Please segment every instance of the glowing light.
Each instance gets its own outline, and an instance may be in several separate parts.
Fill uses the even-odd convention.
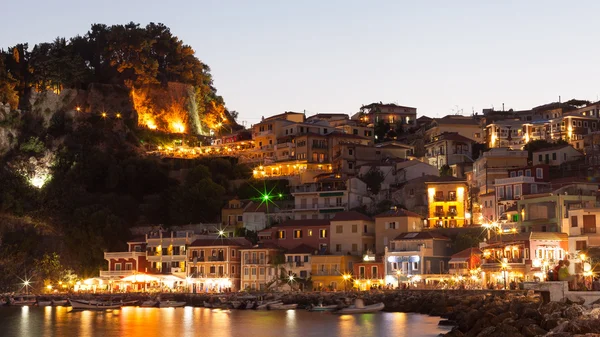
[[[81,111],[81,107],[77,106],[76,109],[77,112],[80,112]]]
[[[289,276],[289,281],[292,282],[294,281],[294,276],[292,275]]]
[[[582,253],[581,255],[580,253],[580,258],[581,260],[585,260],[586,259],[586,255]]]
[[[182,133],[185,131],[185,127],[181,121],[174,121],[171,126],[171,130],[172,129],[177,132]]]
[[[153,130],[157,129],[157,125],[153,122],[155,121],[150,120],[146,122],[146,126],[150,129]]]
[[[121,118],[122,117],[121,113],[116,113],[116,118]]]
[[[432,200],[433,200],[435,193],[435,188],[431,187],[427,189],[429,190],[428,191],[429,199]]]
[[[102,118],[106,118],[107,117],[107,113],[106,112],[102,112],[101,114]]]
[[[47,285],[47,287],[45,287],[49,290],[52,290],[52,285]]]
[[[223,230],[219,230],[218,234],[220,235],[218,236],[224,236],[225,232]]]

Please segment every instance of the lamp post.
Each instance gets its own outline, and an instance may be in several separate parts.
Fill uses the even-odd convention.
[[[507,279],[506,277],[508,265],[507,263],[507,259],[505,258],[504,257],[501,264],[501,268],[503,272],[504,284],[504,288],[506,291],[507,287]]]

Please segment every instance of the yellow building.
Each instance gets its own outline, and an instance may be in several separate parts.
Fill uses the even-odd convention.
[[[454,177],[434,177],[429,181],[425,182],[428,194],[428,217],[427,226],[430,228],[438,228],[436,227],[451,228],[462,227],[469,224],[466,211],[467,205],[468,186],[466,180],[459,179]]]
[[[313,289],[317,291],[338,291],[351,290],[353,286],[352,279],[352,275],[353,263],[357,262],[361,260],[361,256],[341,255],[316,255],[311,258],[312,271],[311,276],[313,283]]]
[[[240,200],[236,198],[235,199],[229,200],[228,204],[224,206],[221,210],[221,222],[224,229],[228,232],[233,232],[235,229],[243,227],[243,215],[245,208],[249,202]]]

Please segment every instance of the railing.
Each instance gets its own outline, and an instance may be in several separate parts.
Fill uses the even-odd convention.
[[[434,196],[434,201],[445,201],[445,198],[442,196]]]
[[[519,177],[515,177],[505,178],[495,179],[495,184],[498,185],[510,184],[521,183],[532,183],[536,182],[534,177],[522,176],[517,176]]]
[[[208,261],[225,261],[225,258],[224,257],[214,256],[215,257],[212,256],[208,257]]]
[[[272,133],[274,131],[272,130],[266,130],[264,131],[254,132],[253,135],[255,137],[267,135]]]
[[[313,273],[313,275],[320,276],[342,276],[341,272],[337,270],[331,271],[324,271],[320,270],[322,271],[318,271],[315,273]]]
[[[189,260],[191,262],[205,262],[205,258],[203,257],[190,257]]]
[[[581,230],[581,234],[593,234],[597,233],[597,231],[596,227],[582,227]]]
[[[266,264],[270,263],[269,259],[244,259],[244,264]]]
[[[493,258],[484,258],[483,261],[483,263],[488,264],[501,264],[503,258],[499,259]],[[525,259],[523,258],[507,258],[507,263],[510,264],[523,264],[525,263]]]
[[[135,273],[135,270],[122,270],[118,271],[100,271],[100,277],[123,277],[127,276],[132,275]]]
[[[289,261],[286,263],[290,265],[290,267],[304,267],[305,263],[306,262],[298,261]]]
[[[105,252],[104,254],[104,258],[107,259],[113,258],[117,259],[120,258],[135,258],[143,256],[146,256],[146,252],[137,252],[133,251],[135,252]]]

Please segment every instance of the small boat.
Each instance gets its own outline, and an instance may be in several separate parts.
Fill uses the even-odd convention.
[[[122,303],[105,302],[95,301],[78,300],[70,299],[71,306],[75,310],[105,310],[118,309],[122,307]]]
[[[161,300],[163,301],[158,301],[158,307],[161,308],[167,308],[171,307],[173,308],[182,307],[186,306],[187,303],[185,302],[181,302],[170,300]]]
[[[38,299],[37,304],[37,305],[41,307],[46,306],[50,306],[52,305],[52,301],[51,300],[49,301],[39,301]]]
[[[159,302],[156,300],[148,300],[141,303],[140,307],[157,307]]]
[[[298,304],[287,304],[279,303],[277,304],[272,304],[268,305],[268,309],[271,310],[293,310],[297,308]]]
[[[207,308],[213,308],[213,304],[210,303],[206,301],[204,301],[203,304],[204,307]]]
[[[334,311],[340,308],[339,307],[338,305],[327,305],[325,306],[321,304],[319,304],[319,305],[308,308],[309,311],[320,312]]]
[[[52,306],[68,306],[68,300],[64,299],[65,300],[52,300]]]
[[[122,306],[136,306],[138,305],[138,301],[136,300],[131,300],[129,301],[122,301]]]
[[[356,299],[354,305],[333,312],[339,314],[353,314],[372,313],[377,312],[383,310],[385,306],[382,302],[371,305],[365,306],[362,299]]]
[[[256,306],[256,310],[267,310],[269,306],[269,305],[278,304],[282,304],[282,302],[280,301],[270,301],[268,302],[264,302]]]
[[[235,309],[239,309],[242,305],[243,304],[242,301],[234,301],[230,302],[232,308]]]
[[[9,305],[18,306],[26,306],[33,305],[35,304],[37,300],[35,296],[33,295],[15,295],[9,299]]]
[[[255,307],[256,302],[252,301],[248,301],[246,304],[245,309],[250,310],[250,309],[254,309]]]

